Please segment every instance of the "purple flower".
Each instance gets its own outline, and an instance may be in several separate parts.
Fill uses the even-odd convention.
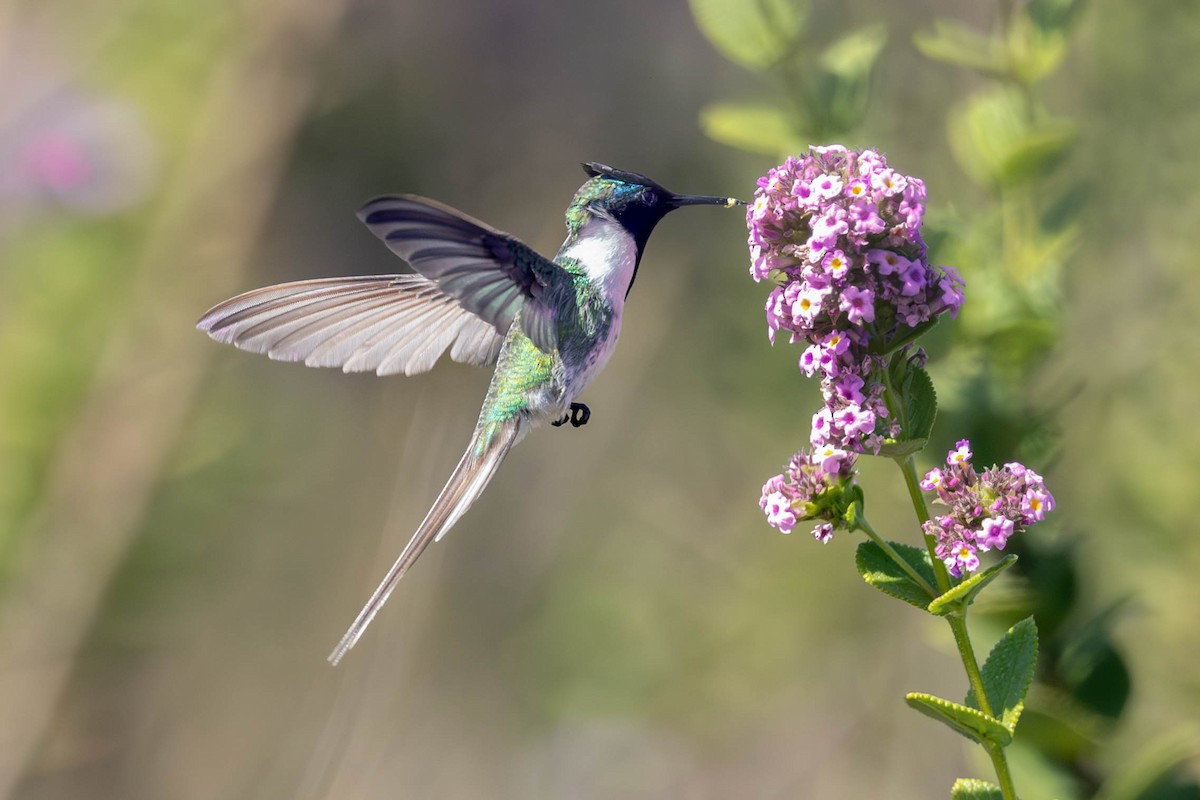
[[[976,542],[980,549],[985,551],[992,548],[1003,549],[1008,538],[1012,535],[1014,528],[1014,522],[1004,517],[988,517],[983,520],[981,529],[976,535]]]
[[[873,322],[875,318],[874,296],[870,289],[860,289],[854,286],[848,286],[842,293],[840,308],[847,313],[848,321],[852,324],[858,324],[862,322]]]
[[[779,490],[763,495],[760,504],[766,514],[768,523],[786,534],[791,532],[796,522],[796,517],[790,506],[788,497]]]
[[[926,491],[937,491],[942,485],[943,477],[940,469],[934,468],[927,473],[925,477],[920,483],[920,488]]]
[[[950,575],[956,578],[961,578],[963,574],[976,571],[980,564],[975,548],[964,541],[956,541],[947,546],[947,555],[942,559]]]
[[[911,262],[898,253],[888,250],[872,250],[865,253],[869,263],[876,268],[879,274],[885,276],[902,273],[908,267]]]
[[[956,450],[950,451],[947,456],[946,463],[951,466],[965,462],[969,462],[973,455],[969,447],[969,441],[964,439],[955,443]]]
[[[876,150],[853,151],[834,145],[811,148],[807,155],[790,157],[759,179],[754,203],[746,210],[753,279],[778,279],[765,305],[769,337],[773,343],[778,332],[787,331],[790,342],[806,344],[798,367],[807,375],[821,378],[829,426],[813,433],[812,441],[852,452],[877,451],[885,437],[902,433],[889,418],[883,398],[883,383],[891,342],[943,313],[955,314],[962,303],[963,282],[956,270],[930,267],[920,229],[924,211],[925,187],[921,180],[896,173]],[[862,381],[855,390],[847,392],[849,374]],[[875,419],[876,429],[865,430],[865,419]],[[841,413],[850,403],[857,407],[854,414]]]
[[[1021,464],[1012,462],[977,473],[970,462],[973,456],[968,440],[960,440],[947,456],[945,469],[931,469],[920,483],[922,489],[937,494],[934,502],[947,506],[950,512],[924,523],[924,531],[936,539],[935,554],[943,560],[952,575],[958,577],[978,569],[977,551],[1002,550],[1011,536],[1044,519],[1046,513],[1054,508],[1054,499],[1046,489],[1042,477]]]
[[[804,450],[794,455],[783,473],[770,478],[763,486],[759,504],[769,524],[784,533],[791,532],[798,520],[821,520],[812,533],[817,540],[824,543],[832,538],[835,528],[846,527],[846,514],[856,497],[854,491],[854,454],[827,447],[814,452]]]
[[[843,186],[843,181],[838,175],[822,175],[814,182],[813,189],[817,197],[821,199],[828,199],[836,197],[840,194]]]
[[[1055,506],[1054,498],[1041,486],[1036,486],[1028,489],[1022,500],[1021,508],[1025,515],[1026,524],[1031,524],[1035,522],[1044,520],[1047,512],[1053,510]]]

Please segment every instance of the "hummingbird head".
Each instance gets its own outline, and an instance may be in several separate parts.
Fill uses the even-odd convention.
[[[657,223],[669,212],[686,205],[719,205],[727,207],[745,205],[744,201],[726,197],[681,195],[672,192],[643,175],[613,168],[596,162],[586,162],[582,166],[590,178],[578,190],[567,212],[568,230],[576,234],[589,219],[597,217],[612,220],[621,225],[636,241],[639,260],[650,235]]]

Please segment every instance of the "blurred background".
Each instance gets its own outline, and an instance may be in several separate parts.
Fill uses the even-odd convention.
[[[745,196],[782,153],[722,117],[717,102],[781,103],[778,83],[715,36],[710,3],[385,2],[381,0],[41,0],[0,4],[0,796],[18,798],[723,798],[944,796],[956,775],[989,775],[956,735],[904,707],[904,691],[966,692],[945,626],[875,592],[854,575],[852,535],[824,546],[768,528],[757,506],[760,485],[803,443],[818,396],[795,367],[799,349],[767,344],[761,308],[767,289],[750,281],[742,215],[705,207],[670,216],[650,242],[615,358],[583,399],[595,413],[587,428],[542,430],[516,450],[481,502],[406,578],[360,644],[336,670],[324,659],[416,525],[463,450],[489,375],[451,362],[411,380],[305,369],[217,345],[192,327],[203,310],[232,294],[278,281],[403,269],[353,216],[360,203],[383,192],[413,192],[440,199],[552,253],[564,236],[562,214],[590,159],[645,173],[678,192]],[[1045,474],[1059,501],[1056,527],[1030,532],[1050,545],[1024,562],[1051,566],[1014,579],[996,621],[1031,603],[1065,639],[1045,640],[1040,750],[1026,755],[1027,797],[1193,797],[1200,695],[1195,487],[1200,465],[1194,398],[1200,366],[1200,274],[1191,237],[1200,220],[1200,4],[1162,1],[1040,4],[1069,11],[1053,67],[1028,83],[1059,122],[1021,202],[1046,199],[1055,248],[1018,257],[1029,327],[1001,330],[982,313],[1015,292],[993,277],[986,220],[1013,195],[967,167],[955,110],[997,77],[931,58],[939,18],[986,33],[1024,3],[855,2],[806,5],[798,53],[873,25],[854,118],[788,129],[799,147],[835,134],[882,150],[896,169],[928,180],[934,249],[966,275],[969,301],[960,330],[926,342],[943,409],[925,465],[966,434],[1001,462],[1020,455]],[[912,540],[916,524],[893,464],[861,461],[873,524],[891,538]],[[982,653],[1004,627],[979,616]]]

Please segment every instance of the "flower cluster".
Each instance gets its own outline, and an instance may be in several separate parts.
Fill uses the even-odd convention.
[[[823,543],[829,542],[836,527],[845,527],[847,511],[857,497],[853,470],[856,454],[827,446],[810,451],[802,451],[793,456],[783,473],[772,477],[763,486],[760,505],[767,517],[768,523],[784,533],[790,533],[798,520],[823,520],[811,531],[814,538]]]
[[[759,180],[755,198],[747,213],[752,276],[759,281],[776,274],[780,279],[765,302],[770,341],[781,331],[788,331],[791,343],[808,342],[799,366],[808,376],[821,375],[825,406],[814,419],[812,443],[857,452],[877,452],[884,438],[899,432],[887,424],[881,375],[891,343],[906,341],[905,334],[926,324],[942,313],[956,314],[963,300],[963,280],[952,267],[931,268],[920,231],[924,212],[925,186],[919,179],[896,173],[876,150],[850,151],[840,146],[812,147],[810,155],[789,159]]]
[[[925,532],[936,538],[936,555],[943,560],[950,574],[957,578],[979,568],[978,552],[1004,548],[1009,537],[1027,527],[1043,520],[1048,512],[1054,510],[1055,502],[1039,474],[1018,463],[1012,462],[977,473],[971,464],[972,455],[968,440],[960,440],[948,455],[945,468],[931,469],[920,483],[922,490],[937,493],[936,501],[949,507],[949,513],[935,517],[924,524]]]

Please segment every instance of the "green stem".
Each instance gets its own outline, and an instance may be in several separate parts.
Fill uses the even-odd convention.
[[[949,623],[965,669],[967,673],[969,682],[975,694],[979,709],[985,714],[994,718],[995,716],[985,691],[982,677],[967,630],[964,611],[951,614],[946,618]]]
[[[1007,800],[1019,800],[1003,747],[995,744],[990,744],[985,747],[992,761],[999,783],[1003,797]]]
[[[906,457],[895,459],[904,477],[908,491],[919,521],[922,525],[931,518],[924,496],[920,487],[913,454]],[[936,555],[936,540],[922,528],[924,541],[930,556],[931,562],[940,591],[939,594],[944,593],[951,588],[949,575],[943,563]]]
[[[997,718],[987,697],[981,673],[967,629],[964,608],[963,612],[952,614],[946,618],[950,626],[979,709],[983,713],[995,719]],[[1004,800],[1018,800],[1004,748],[996,743],[985,743],[984,747],[993,763]]]
[[[939,594],[907,561],[903,559],[890,543],[881,538],[864,516],[860,515],[857,521],[857,526],[891,558],[908,576],[928,593],[931,599],[936,598]]]

